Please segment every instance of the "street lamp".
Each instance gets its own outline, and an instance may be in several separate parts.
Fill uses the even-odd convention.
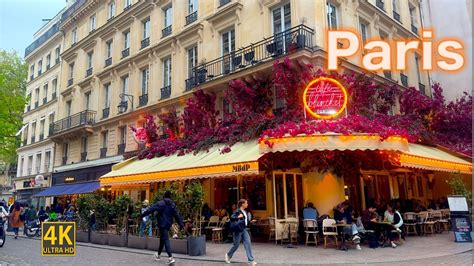
[[[125,101],[124,99],[126,96],[131,103],[131,107],[133,111],[134,108],[134,104],[133,106],[134,101],[134,97],[135,96],[123,93],[118,96],[121,98],[121,101],[119,105],[117,106],[118,108],[119,113],[122,113],[127,111],[128,105],[128,101]]]

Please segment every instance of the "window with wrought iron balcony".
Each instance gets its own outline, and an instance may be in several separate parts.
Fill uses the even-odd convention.
[[[161,98],[160,98],[161,100],[165,99],[170,98],[171,94],[171,85],[167,86],[166,86],[162,88],[161,89]]]
[[[49,70],[50,68],[50,64],[46,65],[46,70]]]
[[[140,96],[139,97],[139,106],[141,107],[147,105],[148,101],[148,94],[146,94],[148,93],[144,94]]]
[[[148,37],[144,39],[141,41],[141,49],[148,47],[150,44],[150,38]]]
[[[87,152],[82,152],[81,155],[81,162],[82,162],[86,161],[87,157]]]
[[[30,80],[31,82],[34,78],[34,75],[32,73],[30,76]]]
[[[131,49],[127,48],[123,50],[122,51],[122,58],[128,57],[130,52],[130,50]]]
[[[105,158],[107,155],[107,147],[104,147],[100,149],[100,158]]]
[[[122,144],[118,144],[117,149],[117,153],[118,155],[122,155],[125,151],[126,144],[124,143],[120,143]]]
[[[163,29],[162,30],[162,38],[169,36],[172,32],[172,25],[170,25],[168,26]]]
[[[231,2],[231,0],[219,0],[219,7],[221,7]]]
[[[384,6],[384,1],[382,0],[376,0],[376,6],[380,9],[384,11],[385,11]]]
[[[395,11],[393,11],[393,18],[399,22],[401,23],[400,15]]]
[[[43,73],[42,72],[40,69],[38,72],[38,76],[39,76]]]
[[[33,144],[35,141],[35,136],[32,136],[30,140],[30,144]]]
[[[112,57],[110,57],[106,59],[105,62],[105,67],[110,66],[112,63]]]
[[[105,108],[101,111],[103,111],[102,114],[102,119],[108,118],[109,117],[110,107],[106,107],[108,108]]]
[[[418,30],[416,26],[412,24],[411,25],[411,31],[417,35],[418,35]]]
[[[53,92],[52,95],[52,100],[56,99],[57,95],[56,92]]]
[[[408,77],[405,75],[401,73],[400,74],[400,79],[403,86],[408,87]]]
[[[68,87],[73,85],[74,79],[72,78],[71,77],[68,81]]]
[[[419,83],[419,90],[423,95],[427,95],[425,85],[421,83]]]
[[[39,139],[39,141],[42,141],[44,139],[44,135],[45,134],[41,133]]]
[[[93,71],[93,68],[91,67],[87,69],[86,72],[86,77],[91,76]]]
[[[189,14],[185,17],[186,25],[188,25],[196,21],[197,21],[198,14],[197,11],[195,11]]]

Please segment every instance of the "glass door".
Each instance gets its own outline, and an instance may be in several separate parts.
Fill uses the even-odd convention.
[[[279,173],[277,172],[273,174],[273,190],[275,221],[276,240],[281,239],[281,233],[283,229],[284,221],[288,218],[298,218],[299,212],[298,214],[299,207],[303,206],[302,183],[302,175],[293,173]]]

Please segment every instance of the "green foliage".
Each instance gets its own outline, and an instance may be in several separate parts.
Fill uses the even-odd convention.
[[[22,116],[26,101],[25,95],[27,74],[27,67],[23,60],[15,53],[11,53],[0,49],[0,135],[0,160],[9,163],[14,162],[16,157],[16,149],[19,143],[19,138],[15,135],[22,125]]]
[[[80,196],[77,201],[77,206],[78,210],[77,214],[79,219],[78,224],[78,229],[83,231],[87,231],[89,228],[89,226],[91,218],[91,214],[93,203],[95,200],[96,194],[86,194]]]
[[[127,223],[128,219],[128,207],[133,203],[129,196],[127,195],[123,195],[118,197],[117,197],[115,201],[111,203],[110,210],[110,216],[116,218],[117,220],[115,229],[115,233],[120,235],[122,231]]]
[[[454,195],[460,195],[465,196],[468,200],[468,202],[472,202],[470,200],[472,195],[471,191],[468,189],[461,175],[459,174],[452,174],[449,180],[448,179],[448,184],[450,185]]]

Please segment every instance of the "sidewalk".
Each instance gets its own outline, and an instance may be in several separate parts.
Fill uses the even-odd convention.
[[[316,247],[312,246],[296,246],[296,248],[290,248],[272,243],[253,243],[253,252],[257,262],[261,264],[345,264],[388,264],[392,262],[406,262],[407,264],[415,260],[431,259],[470,252],[472,254],[472,243],[454,243],[452,233],[444,233],[430,236],[416,237],[408,237],[404,244],[395,249],[391,248],[383,248],[371,249],[366,246],[362,246],[362,251],[357,251],[353,248],[348,251],[343,251],[335,250],[332,246],[325,249],[321,246]],[[203,256],[193,257],[180,254],[175,254],[176,258],[203,262],[208,261],[223,262],[224,255],[230,247],[230,244],[215,244],[208,242],[206,246],[207,254]],[[83,246],[147,255],[151,256],[154,252],[152,251],[99,245],[88,243],[83,243],[77,242],[78,247]],[[233,262],[246,263],[245,251],[242,245],[234,256]],[[30,241],[37,241],[40,239],[37,238]],[[13,236],[9,231],[8,235]]]

